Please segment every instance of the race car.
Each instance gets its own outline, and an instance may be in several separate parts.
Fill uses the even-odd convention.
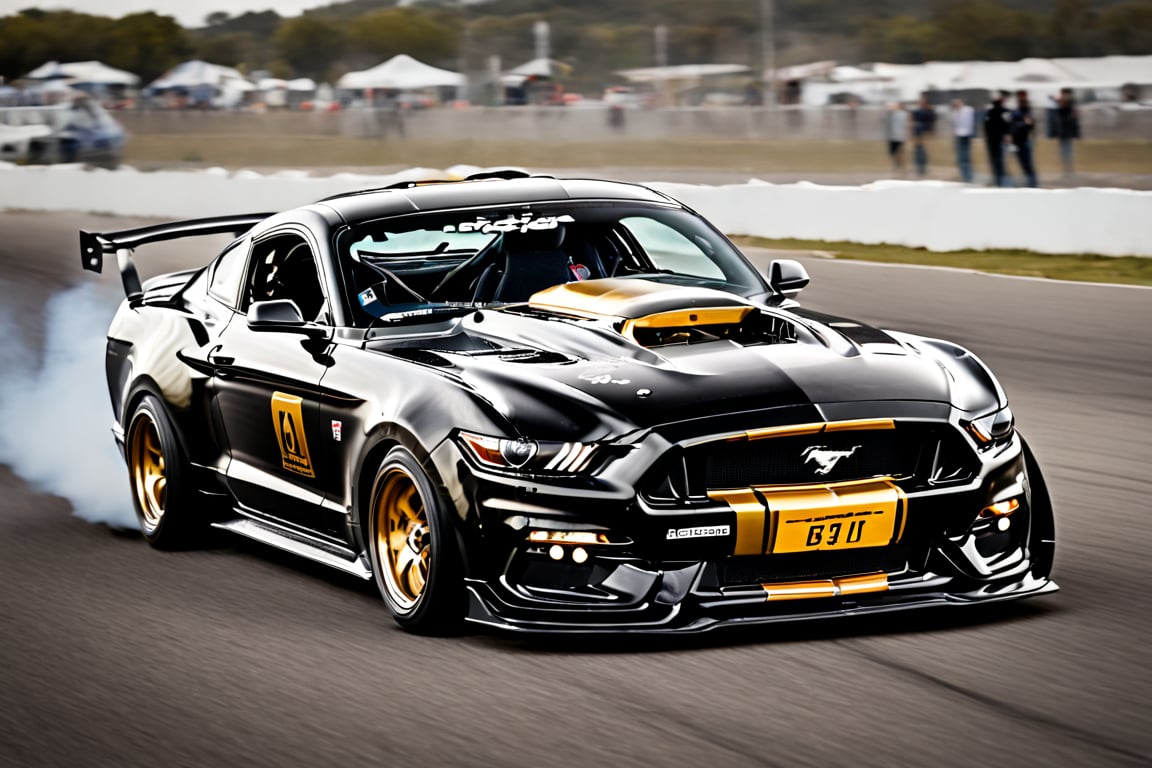
[[[762,276],[723,234],[678,201],[642,185],[506,172],[443,183],[410,183],[337,196],[289,211],[186,221],[115,232],[80,234],[83,266],[99,273],[106,255],[116,254],[126,295],[108,331],[106,364],[116,440],[123,451],[142,534],[157,549],[188,547],[218,529],[245,536],[375,582],[395,620],[407,630],[433,634],[467,622],[522,632],[693,632],[734,625],[1000,601],[1053,592],[1054,522],[1049,492],[995,377],[977,357],[954,343],[874,327],[801,307],[794,298],[810,281],[800,262],[776,259]],[[204,267],[140,281],[133,249],[165,240],[224,232],[236,238]]]

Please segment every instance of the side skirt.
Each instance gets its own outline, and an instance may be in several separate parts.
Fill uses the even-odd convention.
[[[371,580],[374,576],[364,557],[349,549],[313,538],[266,521],[247,518],[238,518],[224,522],[214,523],[212,527],[243,536],[350,574],[364,580]]]

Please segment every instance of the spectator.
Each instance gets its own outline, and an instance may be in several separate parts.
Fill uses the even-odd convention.
[[[984,114],[984,136],[994,185],[998,187],[1004,187],[1008,179],[1005,168],[1005,151],[1009,141],[1010,125],[1010,112],[1004,105],[1005,97],[1009,95],[1007,91],[996,91],[994,95],[990,106]]]
[[[1016,108],[1010,114],[1010,137],[1017,158],[1028,187],[1037,187],[1038,183],[1033,161],[1032,140],[1034,129],[1034,120],[1027,92],[1019,89],[1016,93]]]
[[[934,134],[937,116],[935,110],[930,104],[927,96],[922,96],[918,106],[911,114],[914,143],[914,161],[918,175],[921,179],[927,175],[928,159],[926,140]]]
[[[1078,111],[1075,105],[1073,94],[1070,88],[1062,89],[1054,107],[1049,110],[1048,117],[1048,136],[1059,141],[1060,153],[1063,169],[1064,178],[1069,179],[1074,175],[1073,158],[1073,142],[1081,138],[1081,134]]]
[[[971,160],[971,143],[975,130],[975,111],[973,107],[966,104],[961,98],[957,98],[952,101],[951,121],[952,120],[956,161],[962,181],[966,183],[971,183],[973,179]]]
[[[893,173],[903,174],[904,166],[903,148],[907,139],[909,118],[907,112],[899,102],[892,102],[889,106],[889,110],[886,116],[885,133],[888,145],[888,152],[892,165]]]

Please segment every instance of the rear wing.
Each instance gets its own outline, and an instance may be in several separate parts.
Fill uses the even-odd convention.
[[[135,303],[143,296],[142,284],[132,258],[134,249],[142,245],[181,238],[221,234],[231,234],[238,237],[273,214],[269,213],[248,214],[180,221],[103,233],[80,232],[81,265],[84,269],[98,273],[102,272],[105,254],[116,254],[125,293],[130,302]]]

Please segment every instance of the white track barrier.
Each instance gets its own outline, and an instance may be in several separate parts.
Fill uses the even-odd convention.
[[[936,181],[882,181],[858,187],[822,186],[808,183],[770,184],[753,180],[745,184],[719,186],[655,183],[649,185],[695,208],[728,234],[922,247],[935,251],[1021,249],[1050,254],[1087,253],[1114,256],[1152,256],[1152,192],[1101,188],[1055,189],[990,189]],[[219,169],[188,171],[87,170],[75,165],[26,167],[0,163],[0,209],[98,212],[112,215],[169,218],[195,218],[261,210],[276,211],[312,202],[326,196],[408,180],[460,177],[479,169],[467,165],[441,170],[415,168],[389,176],[342,174],[316,178],[301,170],[267,174]]]

